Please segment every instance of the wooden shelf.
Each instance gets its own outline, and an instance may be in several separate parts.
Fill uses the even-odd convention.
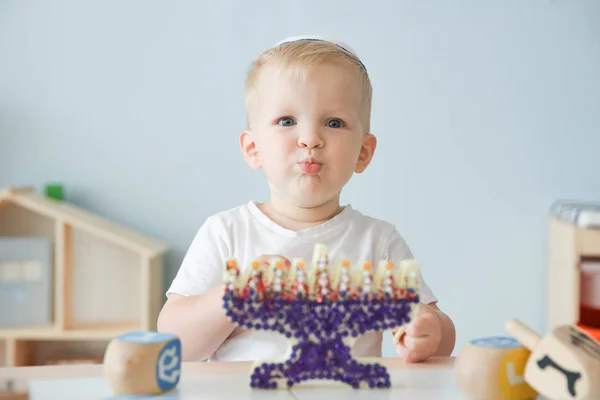
[[[105,350],[110,338],[99,339],[95,340],[87,338],[72,338],[69,340],[61,340],[49,338],[31,338],[27,339],[8,339],[6,347],[6,363],[11,366],[28,366],[51,365],[67,363],[73,363],[73,360],[80,364],[98,363],[102,362]]]
[[[136,330],[142,330],[141,324],[133,322],[128,324],[121,323],[117,324],[93,325],[84,325],[73,327],[72,329],[62,330],[51,325],[27,328],[7,329],[0,329],[0,338],[11,339],[41,339],[64,340],[83,339],[96,340],[111,339],[125,332]]]
[[[135,330],[151,331],[156,329],[156,321],[164,300],[163,277],[163,257],[168,247],[157,240],[98,216],[67,202],[53,200],[28,188],[17,189],[9,188],[0,191],[0,241],[4,240],[4,249],[12,250],[15,240],[22,244],[16,257],[20,270],[33,261],[39,267],[35,284],[31,284],[31,277],[24,272],[17,272],[20,280],[14,281],[15,269],[14,254],[4,261],[0,253],[0,290],[7,282],[1,269],[11,267],[10,288],[18,287],[20,294],[12,297],[4,290],[2,317],[0,321],[0,365],[14,366],[39,365],[49,358],[60,362],[61,357],[77,360],[77,352],[82,351],[82,359],[89,358],[98,359],[108,341],[123,333]],[[35,240],[38,245],[35,252],[30,245]]]

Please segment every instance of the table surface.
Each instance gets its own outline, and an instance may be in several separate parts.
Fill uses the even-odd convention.
[[[176,390],[161,396],[141,397],[113,396],[103,376],[101,365],[73,365],[0,368],[0,379],[11,378],[28,384],[30,400],[69,399],[87,400],[130,399],[154,398],[159,399],[223,399],[275,399],[306,400],[326,398],[330,400],[351,398],[356,399],[367,398],[373,400],[383,399],[428,400],[464,399],[455,381],[453,370],[454,357],[431,358],[428,362],[408,364],[397,358],[383,358],[379,360],[390,372],[392,387],[385,389],[354,389],[341,383],[329,381],[315,381],[302,383],[290,389],[268,390],[254,390],[249,387],[249,376],[252,366],[250,362],[238,362],[182,363],[182,377]]]

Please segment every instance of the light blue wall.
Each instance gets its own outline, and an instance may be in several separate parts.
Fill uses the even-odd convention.
[[[598,152],[600,148],[600,3],[596,0],[392,1],[229,1],[213,2],[103,1],[4,1],[0,2],[0,186],[60,181],[66,184],[68,200],[165,240],[171,245],[166,279],[172,279],[195,231],[209,214],[255,199],[265,200],[266,187],[260,175],[245,166],[237,146],[238,135],[245,125],[240,86],[250,59],[283,37],[304,33],[332,35],[350,43],[364,59],[374,83],[373,129],[381,143],[372,167],[349,185],[342,199],[369,214],[396,222],[422,264],[425,277],[442,301],[439,305],[453,317],[458,329],[458,349],[473,337],[502,334],[505,320],[516,315],[538,331],[545,330],[547,208],[556,198],[600,199]],[[387,339],[386,356],[394,353]]]

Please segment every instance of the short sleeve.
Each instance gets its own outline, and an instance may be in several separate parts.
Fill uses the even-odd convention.
[[[386,245],[384,249],[385,253],[383,258],[392,262],[397,265],[403,260],[409,259],[413,259],[414,257],[407,243],[395,228],[394,228],[390,234]],[[438,300],[431,289],[424,280],[422,270],[420,270],[420,303],[429,304],[439,301]]]
[[[221,282],[223,271],[229,252],[226,239],[226,231],[220,220],[215,216],[210,216],[196,233],[189,247],[177,273],[166,293],[167,297],[171,292],[185,296],[196,295],[201,294]]]

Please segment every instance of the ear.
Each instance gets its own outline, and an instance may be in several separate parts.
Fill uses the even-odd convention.
[[[373,157],[377,144],[377,140],[375,136],[371,133],[367,133],[364,138],[363,143],[360,150],[355,170],[356,173],[360,173],[364,172],[370,163]]]
[[[240,147],[244,158],[248,165],[253,169],[257,170],[261,168],[261,166],[256,147],[256,143],[254,141],[251,132],[248,130],[246,130],[241,133],[240,138]]]

